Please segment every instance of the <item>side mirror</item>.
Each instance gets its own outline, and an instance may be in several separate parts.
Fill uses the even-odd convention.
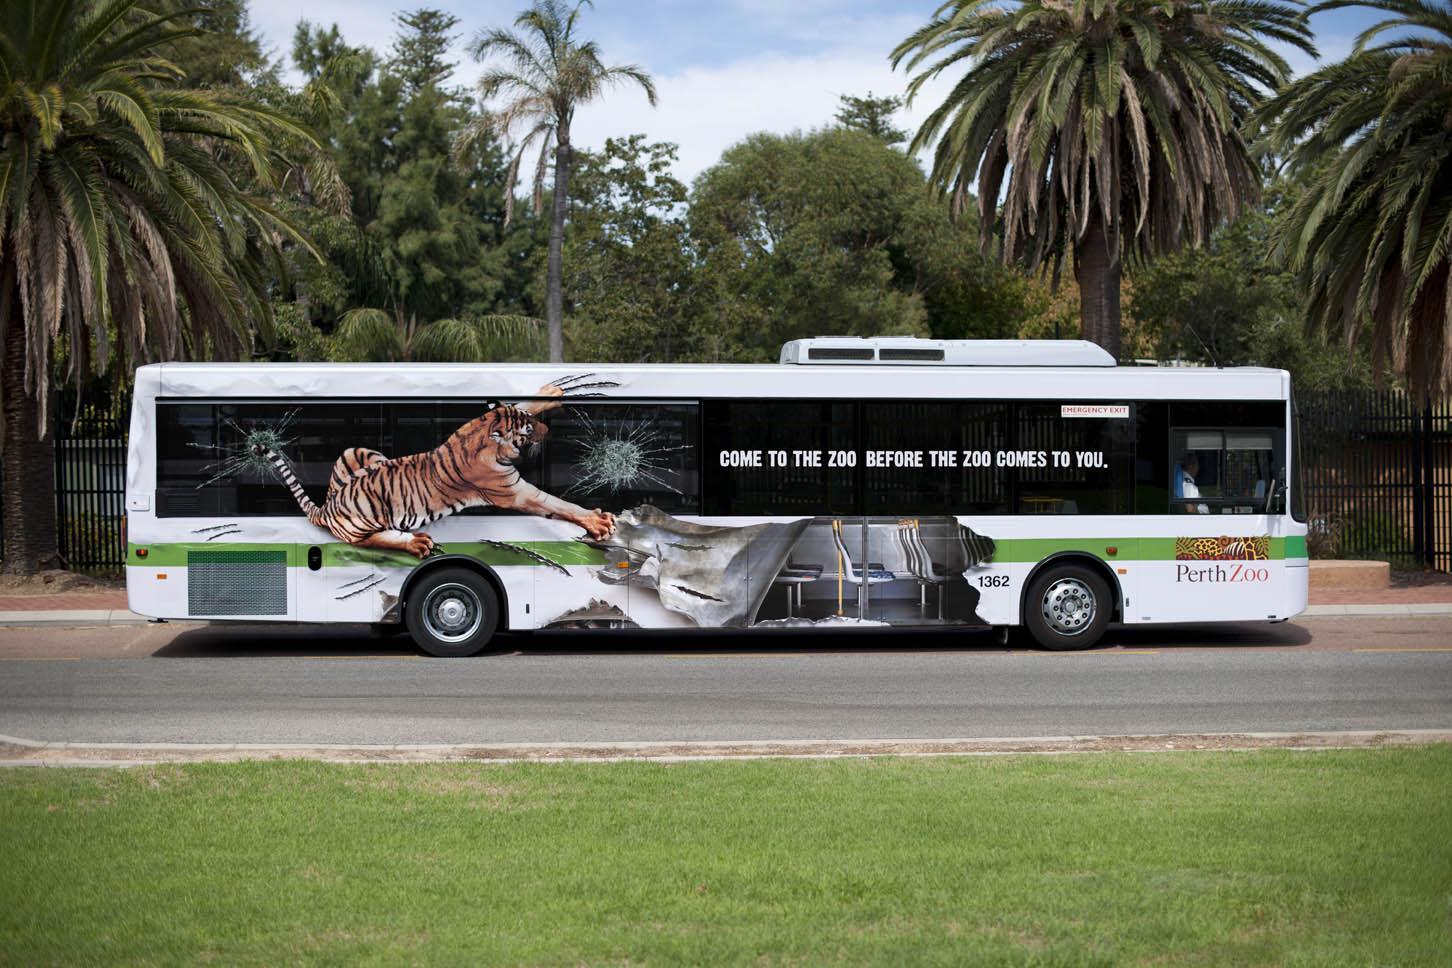
[[[1285,507],[1286,490],[1284,482],[1274,478],[1267,489],[1265,509],[1265,514],[1279,514],[1284,513]]]

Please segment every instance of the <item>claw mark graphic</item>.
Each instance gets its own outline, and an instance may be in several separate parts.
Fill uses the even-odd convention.
[[[486,539],[480,539],[480,543],[496,548],[516,553],[549,567],[568,577],[570,574],[567,569],[555,561],[528,548],[508,542]]]
[[[343,584],[337,587],[340,590],[345,589],[350,587],[370,580],[379,577],[376,572],[373,572],[368,575],[358,579]]]
[[[207,535],[206,540],[211,541],[224,536],[243,533],[236,523],[228,523],[191,530],[191,533],[197,535]]]
[[[578,392],[620,387],[619,381],[595,379],[596,373],[589,372],[564,377],[559,380],[553,381],[552,385],[564,390],[567,397],[599,397],[605,395],[598,392]]]
[[[353,591],[343,595],[335,596],[335,600],[342,601],[363,593],[373,588],[387,580],[385,576],[378,576],[373,582],[362,586]]]

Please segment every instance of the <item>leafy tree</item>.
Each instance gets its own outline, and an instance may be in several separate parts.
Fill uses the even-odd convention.
[[[1271,219],[1266,211],[1252,210],[1215,234],[1203,248],[1172,253],[1149,264],[1137,277],[1129,313],[1158,334],[1157,357],[1164,359],[1187,359],[1222,365],[1238,365],[1256,362],[1255,336],[1262,323],[1280,317],[1298,317],[1293,279],[1269,261]]]
[[[1304,308],[1295,276],[1277,257],[1275,239],[1278,228],[1305,193],[1310,180],[1298,175],[1270,180],[1263,204],[1248,210],[1229,225],[1217,231],[1205,247],[1168,254],[1148,264],[1135,276],[1126,323],[1153,339],[1145,355],[1163,359],[1184,359],[1222,365],[1257,365],[1290,370],[1297,390],[1370,386],[1369,355],[1361,340],[1349,351],[1306,331]]]
[[[277,69],[251,22],[246,0],[162,0],[161,9],[178,13],[200,32],[174,41],[168,47],[168,58],[184,72],[186,84],[191,87],[222,88],[279,84]]]
[[[1452,6],[1435,0],[1335,0],[1311,8],[1314,13],[1353,5],[1370,7],[1390,15],[1361,33],[1349,58],[1300,78],[1264,106],[1261,117],[1271,128],[1271,144],[1300,169],[1319,166],[1310,186],[1285,220],[1278,251],[1290,262],[1305,292],[1310,323],[1322,331],[1339,331],[1351,342],[1369,328],[1376,369],[1391,367],[1404,374],[1414,394],[1447,396],[1452,390],[1452,294],[1452,140],[1449,136],[1449,107],[1452,103]],[[1394,39],[1372,44],[1392,29],[1404,31]]]
[[[1206,241],[1212,231],[1256,197],[1260,176],[1238,129],[1265,90],[1278,88],[1288,76],[1287,63],[1266,44],[1268,40],[1284,41],[1314,54],[1308,29],[1295,6],[1275,0],[1026,0],[1007,9],[983,0],[950,0],[932,21],[905,39],[891,54],[893,65],[919,71],[909,83],[909,98],[943,73],[966,67],[945,100],[930,113],[910,145],[914,151],[936,141],[930,181],[951,195],[955,209],[967,207],[969,186],[977,182],[982,248],[989,250],[1002,191],[1002,258],[1057,273],[1067,253],[1080,287],[1085,334],[1118,356],[1121,348],[1120,282],[1124,257],[1143,258]]]
[[[665,362],[699,357],[698,340],[707,324],[694,313],[694,270],[685,214],[687,187],[670,173],[676,146],[666,143],[647,144],[639,134],[622,139],[608,139],[602,152],[578,151],[569,212],[571,231],[564,248],[564,291],[570,306],[566,337],[571,359],[582,360]]]
[[[457,21],[435,10],[423,9],[399,15],[400,32],[387,58],[347,44],[336,29],[299,24],[293,60],[327,101],[325,131],[353,200],[353,220],[340,220],[309,212],[309,225],[329,256],[329,267],[298,272],[299,297],[306,300],[309,316],[326,325],[352,308],[381,307],[394,315],[397,329],[412,330],[431,320],[523,311],[526,271],[512,262],[503,225],[506,190],[504,155],[492,137],[476,139],[467,152],[453,153],[455,135],[475,118],[464,92],[443,85],[455,66],[444,58]]]
[[[250,348],[251,331],[270,324],[269,286],[280,237],[307,244],[262,196],[233,178],[233,160],[247,164],[254,185],[272,188],[289,165],[277,145],[310,141],[308,134],[288,119],[236,93],[184,89],[180,71],[161,55],[171,45],[196,33],[181,14],[145,12],[135,0],[18,0],[0,7],[0,289],[0,404],[3,408],[5,571],[25,573],[55,560],[53,446],[47,435],[52,366],[58,346],[65,354],[64,378],[72,381],[151,358],[238,357]]]
[[[403,81],[405,96],[411,96],[425,89],[439,87],[452,75],[455,65],[445,57],[454,37],[454,30],[459,22],[456,16],[431,8],[421,8],[416,10],[395,15],[395,21],[401,29],[394,46],[389,67]]]
[[[478,61],[500,56],[508,66],[487,68],[478,81],[479,93],[485,102],[502,95],[506,101],[498,113],[474,119],[459,140],[459,152],[468,151],[479,138],[489,134],[509,138],[522,131],[509,171],[505,222],[512,216],[513,189],[521,160],[533,144],[540,143],[534,178],[533,209],[541,213],[550,144],[554,144],[554,180],[548,252],[546,311],[549,333],[549,354],[551,362],[563,361],[563,310],[562,265],[564,229],[572,164],[571,129],[576,108],[601,96],[608,87],[629,81],[642,87],[652,107],[657,101],[653,79],[636,65],[605,67],[597,44],[574,34],[581,11],[590,1],[581,0],[569,8],[559,0],[538,0],[515,19],[516,33],[496,28],[479,32],[470,48]]]
[[[795,135],[757,134],[727,149],[719,163],[698,176],[690,200],[690,229],[699,262],[700,312],[716,332],[714,351],[721,357],[750,361],[775,360],[782,341],[827,333],[858,335],[928,335],[928,322],[912,256],[913,242],[935,215],[946,222],[946,214],[928,198],[922,173],[914,161],[865,132],[837,128]]]
[[[528,317],[501,315],[467,318],[446,318],[419,325],[378,309],[364,308],[350,311],[343,316],[328,346],[329,357],[342,361],[366,361],[465,362],[496,361],[533,356],[539,350],[540,336],[539,321]]]
[[[863,131],[893,146],[908,140],[909,132],[894,126],[892,122],[893,115],[903,107],[903,99],[899,97],[876,97],[870,92],[864,97],[845,95],[840,96],[836,120],[844,127]]]

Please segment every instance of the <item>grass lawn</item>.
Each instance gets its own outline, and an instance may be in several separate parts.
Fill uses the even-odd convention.
[[[4,963],[429,964],[818,963],[983,964],[1447,965],[1452,962],[1452,746],[1390,749],[703,763],[359,766],[290,762],[148,768],[0,770],[0,961]]]

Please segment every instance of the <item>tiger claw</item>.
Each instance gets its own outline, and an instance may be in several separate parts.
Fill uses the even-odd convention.
[[[419,559],[423,559],[438,554],[443,554],[429,534],[421,533],[414,533],[411,539],[406,543],[405,550]]]

